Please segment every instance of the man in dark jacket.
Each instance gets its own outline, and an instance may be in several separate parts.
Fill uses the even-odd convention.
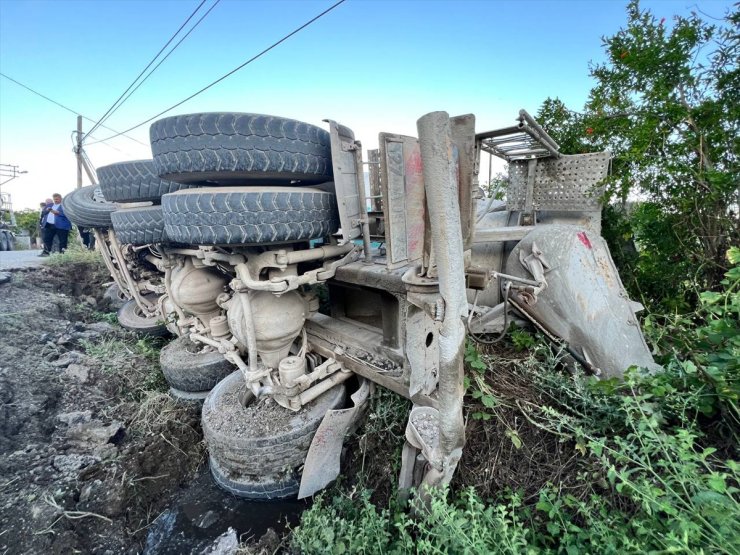
[[[43,229],[43,235],[44,249],[40,256],[49,256],[52,249],[54,238],[58,237],[60,253],[64,253],[67,247],[68,235],[72,225],[68,218],[65,216],[62,204],[62,196],[56,192],[52,197],[53,203],[46,216],[45,225]]]

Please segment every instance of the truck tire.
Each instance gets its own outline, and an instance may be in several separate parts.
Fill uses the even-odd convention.
[[[218,486],[235,496],[249,499],[258,500],[284,499],[297,496],[300,488],[300,482],[295,471],[287,471],[278,476],[260,476],[247,479],[241,477],[237,480],[230,479],[228,474],[213,457],[209,456],[209,467],[214,480]]]
[[[104,307],[106,307],[112,311],[115,310],[119,310],[129,299],[121,290],[118,285],[114,283],[107,288],[103,295],[102,303]]]
[[[204,353],[198,352],[198,347],[186,336],[175,339],[160,350],[160,366],[167,382],[171,388],[189,393],[206,392],[210,390],[223,379],[234,371],[235,367],[225,359],[223,355],[216,351]]]
[[[64,213],[71,222],[79,226],[94,228],[106,228],[111,226],[111,214],[116,208],[115,203],[105,202],[97,202],[96,197],[100,198],[99,190],[96,194],[97,186],[93,185],[77,189],[66,195],[62,202]]]
[[[137,160],[111,164],[97,169],[97,174],[100,181],[100,186],[105,199],[111,202],[123,203],[151,201],[158,204],[163,194],[170,193],[191,186],[161,179],[157,174],[152,160]]]
[[[194,392],[189,392],[170,387],[168,391],[169,396],[181,405],[202,407],[205,400],[210,391]]]
[[[134,299],[126,302],[119,310],[117,314],[119,324],[126,329],[148,336],[157,337],[165,336],[169,333],[163,323],[159,315],[152,317],[145,317],[136,303]]]
[[[275,498],[291,496],[297,494],[297,468],[303,464],[314,435],[327,411],[342,406],[345,399],[345,385],[335,386],[295,413],[275,405],[269,410],[285,411],[283,418],[273,418],[267,427],[255,423],[244,403],[244,398],[253,399],[250,391],[248,395],[242,371],[236,371],[217,384],[206,399],[202,412],[202,427],[211,463],[211,471],[218,484],[236,495],[254,498]]]
[[[182,183],[208,185],[289,184],[298,180],[303,184],[321,183],[332,179],[330,136],[328,132],[318,127],[291,119],[259,114],[221,112],[190,114],[164,118],[153,123],[150,129],[151,146],[156,170],[161,178]]]
[[[173,242],[195,245],[227,245],[258,244],[303,241],[327,236],[336,231],[339,225],[335,194],[311,188],[267,187],[221,187],[181,191],[166,195],[162,199],[166,237]]]
[[[164,231],[164,221],[161,205],[121,209],[117,210],[111,214],[112,226],[120,243],[124,244],[141,245],[164,242],[166,239]]]

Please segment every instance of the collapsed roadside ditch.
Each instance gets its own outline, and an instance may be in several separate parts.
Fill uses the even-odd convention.
[[[1,286],[0,303],[0,386],[2,405],[0,416],[0,520],[0,551],[4,553],[137,552],[151,520],[162,510],[170,492],[187,483],[202,459],[197,410],[178,407],[156,389],[156,363],[150,347],[106,320],[107,306],[103,303],[101,282],[95,283],[95,266],[83,265],[65,275],[59,268],[35,269],[31,272],[14,272],[12,281]]]
[[[112,299],[105,296],[107,274],[96,254],[82,252],[33,270],[11,272],[11,279],[0,287],[0,483],[0,553],[198,553],[221,549],[223,553],[271,553],[288,547],[287,527],[298,524],[301,512],[311,504],[294,500],[263,502],[235,498],[217,487],[209,475],[200,425],[200,405],[176,403],[167,393],[167,385],[159,367],[159,351],[168,339],[140,337],[117,326]],[[369,474],[371,453],[383,449],[388,426],[395,426],[398,414],[383,415],[371,418],[370,433],[363,435],[347,449],[352,468],[377,482],[381,497],[388,495],[385,471]],[[400,427],[393,435],[402,438]]]

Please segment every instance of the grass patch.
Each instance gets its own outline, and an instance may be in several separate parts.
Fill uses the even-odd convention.
[[[167,392],[167,385],[159,365],[159,352],[164,343],[163,338],[141,338],[133,333],[123,332],[113,336],[109,336],[96,341],[82,341],[82,345],[88,355],[98,361],[103,372],[117,376],[115,381],[119,393],[130,400],[139,402],[152,392]]]
[[[660,351],[664,370],[653,375],[634,368],[621,380],[599,380],[566,370],[567,357],[536,337],[517,333],[506,345],[480,353],[470,344],[466,350],[466,381],[467,445],[450,490],[432,492],[432,503],[412,520],[392,491],[379,502],[372,484],[357,484],[325,494],[302,516],[301,524],[291,534],[292,548],[302,553],[324,553],[329,545],[335,553],[696,553],[740,554],[740,467],[737,450],[739,436],[738,397],[740,393],[740,249],[731,249],[727,259],[735,266],[726,273],[722,291],[704,293],[696,313],[680,318],[654,318],[646,331]],[[386,418],[378,418],[374,433],[397,429],[390,425],[392,411],[385,409]],[[386,483],[394,465],[385,461]]]
[[[104,312],[93,310],[91,314],[92,319],[96,321],[106,322],[110,324],[118,324],[117,312]]]
[[[56,253],[52,254],[43,261],[44,265],[55,267],[70,265],[88,265],[94,267],[99,267],[103,272],[107,270],[100,254],[97,250],[89,250],[80,245],[73,244],[63,253]]]

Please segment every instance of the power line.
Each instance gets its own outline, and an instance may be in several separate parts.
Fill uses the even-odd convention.
[[[132,95],[136,92],[136,91],[179,46],[205,18],[216,6],[221,0],[216,0],[213,4],[175,45],[149,72],[136,86],[134,89],[129,92],[119,105],[106,119],[110,118],[128,99]],[[90,134],[89,133],[85,135],[86,139]],[[91,139],[95,139],[94,137],[90,137]]]
[[[76,115],[80,115],[84,119],[94,123],[95,120],[83,115],[78,111],[72,109],[58,102],[39,92],[1,72],[0,75],[1,76],[16,84],[30,92],[56,105],[61,108]],[[118,132],[114,129],[103,125],[99,126],[118,134],[116,136],[122,135],[129,139],[142,145],[143,146],[147,147],[151,146],[125,134],[125,132]],[[105,142],[105,140],[101,140],[97,142]]]
[[[110,140],[123,133],[127,133],[148,123],[194,98],[248,65],[293,36],[319,19],[346,1],[347,0],[340,0],[316,16],[248,60],[224,75],[198,91],[179,102],[144,121],[124,131],[101,140],[87,144],[92,145],[104,141]]]
[[[201,0],[200,4],[195,9],[182,24],[174,34],[170,38],[167,42],[151,60],[147,65],[131,83],[123,93],[118,98],[108,110],[89,131],[91,133],[96,130],[100,124],[123,104],[121,100],[126,94],[136,83],[146,71],[156,60],[200,9],[202,7],[206,0]]]
[[[137,157],[132,154],[126,151],[112,145],[106,142],[107,143],[101,143],[105,146],[111,149],[119,152],[125,155],[131,159]],[[77,130],[71,132],[70,138],[72,142],[73,150],[77,148],[77,143],[74,137],[77,133]],[[92,139],[97,140],[97,137],[91,137]],[[105,126],[100,126],[103,127]]]

